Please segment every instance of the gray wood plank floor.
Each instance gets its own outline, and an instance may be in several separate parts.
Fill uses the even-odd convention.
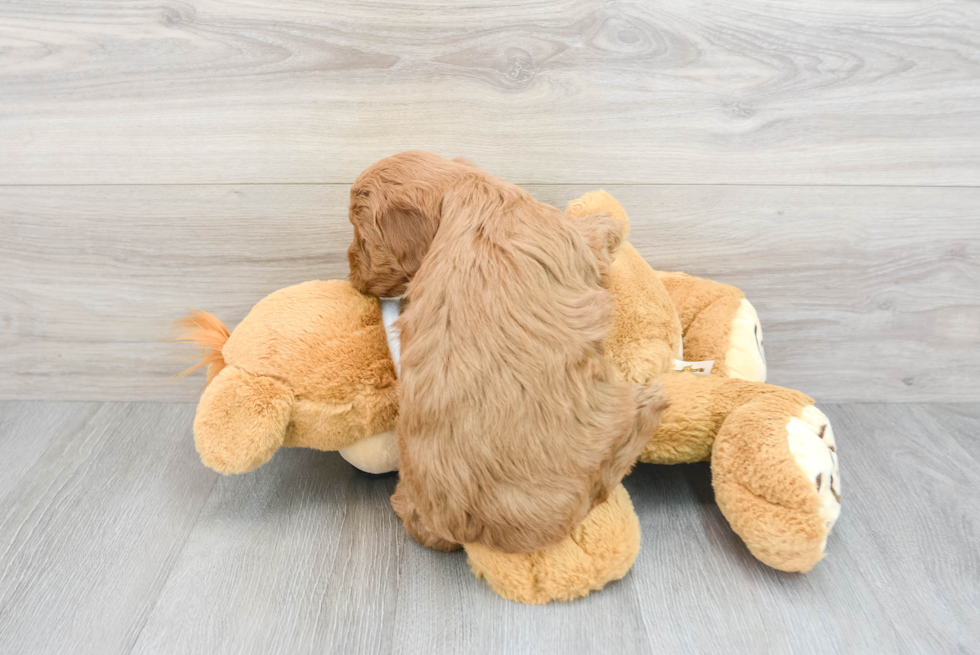
[[[0,495],[0,653],[427,653],[494,652],[535,653],[971,653],[980,652],[980,470],[980,404],[825,405],[839,435],[845,509],[829,544],[829,556],[807,575],[782,574],[757,563],[734,536],[713,503],[708,465],[638,467],[626,482],[641,520],[644,546],[628,577],[583,600],[534,608],[503,601],[469,573],[464,555],[428,552],[408,539],[387,503],[396,479],[358,474],[335,454],[289,449],[254,474],[219,477],[198,463],[189,429],[194,406],[184,404],[0,402],[0,447],[15,456],[3,461]]]

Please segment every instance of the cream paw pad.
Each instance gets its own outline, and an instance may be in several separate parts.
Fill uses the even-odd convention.
[[[767,371],[761,322],[755,309],[747,299],[742,298],[732,322],[729,347],[725,356],[725,362],[729,377],[762,382],[766,381]]]
[[[791,418],[787,425],[787,436],[790,450],[798,466],[813,483],[820,500],[822,515],[825,521],[828,536],[841,511],[841,487],[837,453],[832,426],[825,414],[813,405],[808,405],[801,411],[800,416]]]

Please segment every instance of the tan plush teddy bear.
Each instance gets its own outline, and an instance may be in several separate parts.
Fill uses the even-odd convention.
[[[616,303],[614,324],[606,340],[606,352],[624,379],[640,382],[661,381],[671,401],[640,460],[645,462],[671,464],[710,460],[716,499],[727,520],[758,560],[783,571],[807,571],[822,557],[828,534],[839,512],[840,486],[833,432],[826,418],[803,393],[763,383],[766,372],[761,330],[754,310],[737,288],[677,273],[658,273],[652,269],[626,241],[613,260],[610,280]],[[397,409],[397,337],[390,328],[398,308],[361,295],[344,281],[314,281],[283,289],[261,300],[230,336],[220,321],[200,311],[181,321],[189,340],[204,347],[209,380],[194,421],[195,441],[205,464],[222,473],[242,473],[265,463],[281,445],[339,451],[357,467],[376,473],[397,468],[397,443],[393,433]],[[625,488],[621,486],[561,542],[535,553],[498,553],[477,544],[464,544],[473,571],[503,597],[530,604],[580,597],[626,574],[640,549],[639,523]],[[621,206],[602,190],[573,201],[566,210],[572,218],[604,210],[628,220]]]

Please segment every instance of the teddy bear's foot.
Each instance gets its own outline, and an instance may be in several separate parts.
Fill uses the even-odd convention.
[[[393,429],[360,440],[351,445],[338,451],[346,461],[362,471],[373,474],[379,474],[397,471],[399,466],[399,455],[397,435]]]
[[[795,392],[782,390],[761,396],[732,412],[717,435],[712,452],[712,473],[717,502],[733,529],[757,558],[773,568],[793,572],[808,572],[824,555],[827,539],[840,511],[840,480],[833,432],[827,417],[810,402],[802,402]]]
[[[683,356],[678,358],[687,361],[714,361],[712,373],[720,376],[764,383],[767,373],[761,324],[755,309],[740,290],[733,286],[676,272],[659,272],[658,276],[668,293],[677,311],[683,331]]]
[[[761,323],[755,309],[747,299],[742,298],[732,318],[729,343],[724,360],[729,377],[752,381],[765,382],[767,375],[767,367],[763,344],[763,337]]]
[[[791,418],[787,426],[789,448],[797,464],[807,478],[813,482],[821,502],[821,514],[825,519],[828,536],[839,515],[841,508],[841,490],[835,441],[832,427],[826,415],[814,405],[809,405],[801,411],[799,416]]]
[[[506,599],[529,604],[544,604],[554,600],[572,600],[600,589],[608,582],[622,578],[628,571],[639,552],[640,540],[639,522],[626,489],[620,484],[605,502],[593,508],[572,534],[557,544],[536,552],[515,554],[497,552],[479,544],[464,544],[472,571],[479,578],[485,578],[495,592]]]

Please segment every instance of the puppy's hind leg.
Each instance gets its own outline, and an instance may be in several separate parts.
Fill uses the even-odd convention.
[[[407,532],[421,545],[437,550],[447,552],[455,551],[461,548],[460,544],[444,539],[435,535],[424,526],[414,504],[405,488],[405,484],[403,480],[398,483],[391,500],[392,507],[402,520]]]

